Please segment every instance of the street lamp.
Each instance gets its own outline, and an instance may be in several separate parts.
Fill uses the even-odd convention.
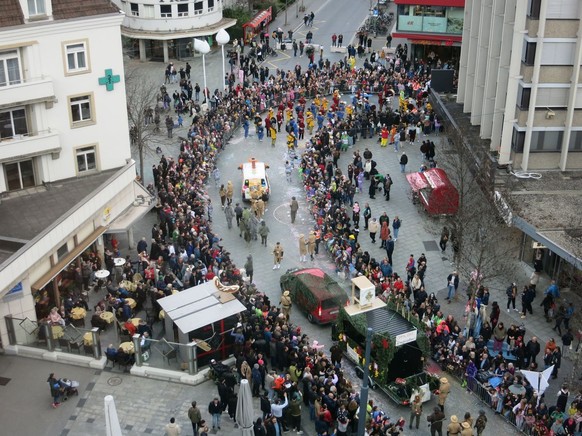
[[[373,310],[385,307],[386,304],[379,298],[375,296],[375,286],[366,276],[361,276],[352,279],[352,291],[349,305],[344,308],[349,317],[369,312]],[[371,345],[373,333],[373,329],[368,326],[366,336],[366,343],[362,385],[360,395],[360,410],[358,420],[358,427],[357,436],[363,436],[365,433],[365,424],[366,420],[369,385],[369,372],[371,353]]]
[[[207,41],[198,39],[194,39],[194,49],[202,54],[203,72],[204,85],[204,89],[203,93],[205,101],[206,101],[208,97],[207,92],[207,83],[205,63],[205,54],[209,53],[210,47]]]
[[[285,0],[285,19],[284,26],[287,26],[288,25],[287,16],[288,4],[288,0]]]
[[[228,33],[223,29],[220,29],[216,36],[216,40],[219,45],[221,45],[222,57],[223,76],[222,83],[222,90],[224,90],[225,86],[225,80],[226,76],[225,71],[225,63],[224,46],[230,41],[230,37]]]

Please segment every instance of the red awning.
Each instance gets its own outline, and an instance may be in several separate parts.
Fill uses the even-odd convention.
[[[460,43],[462,40],[462,35],[449,35],[445,34],[425,33],[413,33],[399,32],[395,32],[391,35],[395,38],[402,38],[411,40],[411,42],[415,44],[434,45],[447,45],[451,46],[455,43]]]
[[[401,4],[406,5],[415,5],[436,6],[462,7],[466,6],[465,5],[465,0],[396,0],[393,2],[397,5]]]
[[[250,21],[246,23],[241,27],[245,28],[248,27],[255,28],[260,27],[261,23],[264,23],[266,25],[272,21],[272,7],[267,8],[269,9],[263,11],[258,14]]]
[[[429,187],[429,185],[423,173],[416,172],[414,173],[410,173],[406,175],[406,177],[412,189],[412,190],[416,192],[421,190],[422,189]]]

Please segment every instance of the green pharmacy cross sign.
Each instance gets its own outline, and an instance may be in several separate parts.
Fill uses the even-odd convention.
[[[118,75],[113,75],[112,70],[113,69],[106,69],[105,72],[105,76],[103,77],[98,78],[98,81],[100,85],[105,85],[107,91],[111,91],[114,90],[114,84],[120,82],[120,76]]]

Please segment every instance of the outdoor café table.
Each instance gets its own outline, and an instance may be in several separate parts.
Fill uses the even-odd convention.
[[[117,267],[124,266],[126,262],[126,259],[124,258],[114,258],[114,265]]]
[[[133,310],[136,306],[137,305],[135,300],[131,298],[126,298],[125,301]]]
[[[119,348],[123,350],[125,352],[129,354],[134,354],[134,347],[133,342],[128,342],[130,341],[121,343]]]
[[[513,394],[518,395],[522,395],[526,393],[526,389],[523,385],[517,384],[513,384],[507,389]]]
[[[54,325],[52,326],[51,327],[52,331],[52,335],[53,339],[58,339],[63,337],[64,335],[64,331],[62,326],[58,325]]]
[[[84,308],[78,307],[76,307],[71,310],[71,318],[75,320],[80,320],[85,318],[86,314],[86,310]]]
[[[86,332],[83,336],[83,341],[84,345],[88,346],[92,346],[93,344],[93,337],[92,332]]]
[[[129,292],[135,292],[137,287],[136,284],[127,280],[122,280],[119,286],[119,287],[125,289]]]
[[[105,311],[107,312],[103,312],[100,314],[100,318],[104,320],[109,324],[110,324],[113,322],[114,318],[114,316],[112,312],[111,312]]]
[[[99,279],[103,279],[107,278],[110,274],[111,273],[107,270],[99,270],[95,272],[95,277]]]
[[[135,327],[138,327],[140,322],[141,322],[141,318],[133,318],[129,320]]]

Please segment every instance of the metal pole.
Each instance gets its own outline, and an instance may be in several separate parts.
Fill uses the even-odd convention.
[[[222,78],[221,91],[224,91],[225,87],[226,76],[225,71],[225,62],[224,49],[224,45],[221,45],[222,53],[222,64],[223,74]]]
[[[299,2],[300,1],[296,0],[296,18],[298,18],[299,14]]]
[[[367,412],[367,407],[369,386],[368,385],[371,348],[371,344],[373,332],[372,328],[367,327],[366,341],[365,358],[363,372],[363,381],[360,394],[360,408],[358,420],[358,429],[357,436],[364,436],[365,432],[365,427]]]
[[[207,80],[205,64],[205,55],[203,52],[202,56],[203,66],[203,71],[204,89],[203,93],[204,97],[204,101],[209,105],[207,91]]]
[[[286,26],[288,25],[287,16],[288,4],[288,0],[285,0],[285,20],[284,25]]]

